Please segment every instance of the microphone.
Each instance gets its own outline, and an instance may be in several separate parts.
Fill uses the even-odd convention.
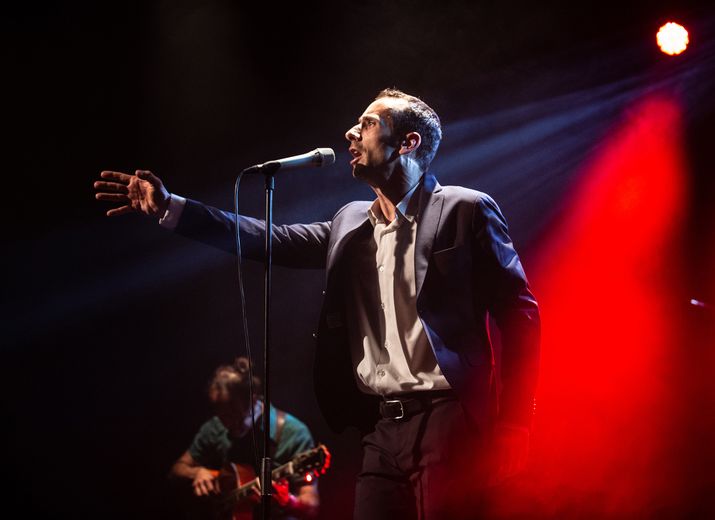
[[[246,168],[243,172],[248,174],[261,173],[268,175],[272,175],[279,170],[288,170],[309,167],[318,167],[332,165],[335,161],[335,154],[332,148],[318,148],[313,151],[298,155],[271,161]]]

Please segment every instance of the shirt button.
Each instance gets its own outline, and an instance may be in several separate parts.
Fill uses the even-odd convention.
[[[380,304],[381,309],[385,309],[385,304],[386,303],[382,302]]]
[[[378,268],[379,271],[382,272],[384,271],[384,266],[382,265],[381,264]]]
[[[385,375],[385,371],[381,369],[379,371],[378,369],[377,375],[381,377],[384,377]]]
[[[390,345],[388,341],[386,341],[384,345],[386,347],[384,348],[389,348]]]

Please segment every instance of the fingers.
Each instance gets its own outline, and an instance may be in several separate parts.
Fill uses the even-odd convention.
[[[94,188],[97,190],[122,193],[127,193],[128,191],[127,185],[119,183],[114,182],[96,181],[94,184]]]
[[[208,495],[211,493],[217,492],[217,490],[214,486],[212,480],[199,480],[194,483],[194,491],[197,496],[203,496]]]
[[[203,482],[196,482],[193,487],[194,489],[194,494],[197,496],[204,496],[208,494],[208,493],[203,484]]]
[[[130,181],[133,176],[125,173],[112,171],[101,171],[100,176],[104,179],[108,179],[126,184]]]
[[[129,202],[130,198],[126,194],[120,193],[107,193],[101,192],[95,194],[95,198],[98,200],[117,202]]]
[[[106,214],[109,217],[119,216],[124,214],[133,213],[134,211],[131,207],[131,206],[126,205],[118,208],[114,208],[107,211]]]
[[[260,489],[256,486],[255,486],[250,489],[250,493],[247,498],[252,502],[256,504],[257,504],[261,501],[262,497],[262,495]]]
[[[272,481],[272,483],[274,491],[281,493],[287,493],[289,490],[289,484],[287,480],[285,479],[281,479],[277,481]]]
[[[284,479],[278,481],[273,481],[273,488],[274,490],[273,497],[276,502],[283,507],[289,503],[291,497],[289,489],[289,483]]]

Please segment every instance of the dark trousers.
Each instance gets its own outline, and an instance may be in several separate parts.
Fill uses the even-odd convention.
[[[468,518],[479,518],[478,510],[484,488],[485,458],[483,436],[469,423],[459,402],[455,399],[437,401],[425,410],[403,420],[380,419],[372,432],[363,437],[363,464],[356,485],[355,520],[434,520]]]

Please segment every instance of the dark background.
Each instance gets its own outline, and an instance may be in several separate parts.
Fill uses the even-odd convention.
[[[2,8],[2,47],[4,115],[3,231],[6,237],[2,311],[2,434],[5,505],[19,507],[24,518],[151,518],[177,514],[165,476],[209,412],[203,391],[214,367],[244,352],[233,257],[183,239],[140,217],[105,218],[106,205],[95,201],[91,184],[102,170],[152,169],[171,191],[230,209],[235,175],[249,165],[322,147],[334,147],[339,158],[329,170],[293,172],[277,178],[275,221],[324,221],[347,201],[372,197],[369,190],[351,179],[343,135],[379,90],[392,85],[422,97],[438,111],[445,127],[445,140],[434,169],[443,184],[462,184],[489,192],[500,202],[526,266],[541,233],[555,215],[552,209],[582,160],[590,154],[626,102],[649,85],[675,85],[685,100],[687,143],[695,193],[689,228],[692,279],[685,290],[706,301],[715,301],[707,245],[713,236],[713,11],[691,2],[396,2],[254,3],[188,0],[160,1],[17,3]],[[348,518],[359,452],[355,432],[339,436],[329,431],[312,394],[312,331],[318,316],[323,272],[274,270],[274,403],[307,421],[316,437],[333,448],[335,466],[321,484],[324,518]],[[255,361],[262,359],[262,267],[245,263],[247,303]],[[691,49],[681,59],[664,57],[653,44],[657,27],[672,17],[691,29]],[[262,180],[248,178],[242,187],[242,211],[260,217],[263,209]],[[696,516],[712,509],[706,498],[682,504],[682,514]],[[692,447],[712,456],[710,420]],[[685,472],[707,497],[713,477]],[[713,315],[694,316],[705,331]],[[710,418],[714,411],[706,407],[693,412]],[[556,114],[570,123],[562,126],[548,118]],[[551,516],[547,507],[532,516]]]

